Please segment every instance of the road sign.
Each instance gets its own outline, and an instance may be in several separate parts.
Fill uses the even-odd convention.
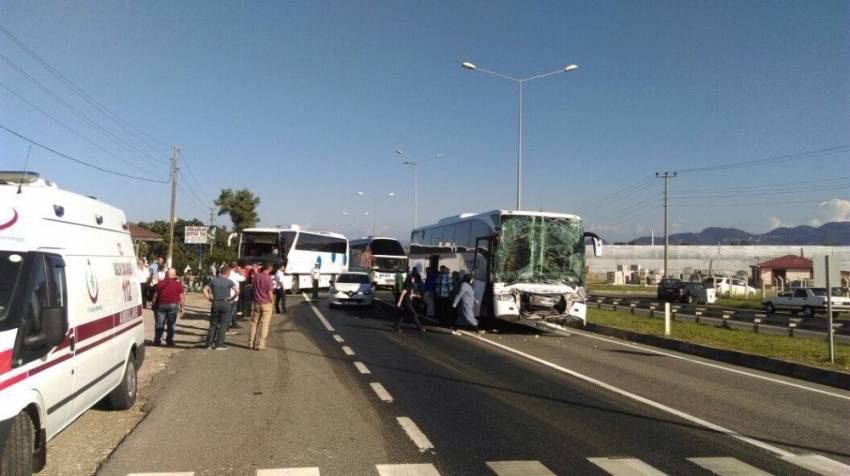
[[[189,244],[207,244],[209,237],[208,231],[208,227],[204,226],[185,226],[184,231],[184,243]]]

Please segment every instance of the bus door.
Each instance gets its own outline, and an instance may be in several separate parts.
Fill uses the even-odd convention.
[[[490,284],[492,247],[494,239],[493,237],[478,237],[475,242],[472,273],[474,278],[472,285],[475,292],[476,301],[474,311],[476,316],[484,315],[488,316],[492,315],[492,282]]]

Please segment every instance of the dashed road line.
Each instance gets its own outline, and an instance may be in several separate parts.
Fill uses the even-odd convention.
[[[319,319],[327,331],[331,332],[335,332],[335,328],[331,325],[310,299],[306,293],[302,293],[303,297],[315,314]]]
[[[439,473],[432,464],[384,464],[375,466],[380,476],[440,476]]]
[[[291,468],[269,469],[258,469],[256,475],[259,476],[320,476],[320,472],[318,467],[303,467],[301,468]]]
[[[732,457],[694,457],[687,460],[719,476],[770,476],[770,474]]]
[[[638,459],[634,458],[623,458],[615,457],[611,458],[604,457],[600,458],[588,458],[588,461],[614,476],[665,476],[666,473],[660,471]]]
[[[398,423],[417,447],[421,453],[434,449],[433,445],[427,437],[409,417],[397,417]]]
[[[485,463],[497,476],[556,476],[555,474],[538,461],[495,461]]]
[[[355,354],[353,350],[348,346],[344,345],[343,347],[342,345],[342,349],[345,354],[349,356],[354,356]]]
[[[343,338],[337,334],[334,334],[333,337],[336,342],[341,343],[345,342]]]
[[[393,398],[385,388],[380,383],[376,382],[370,382],[370,386],[379,398],[383,401],[388,403],[392,403],[394,401]]]
[[[354,365],[361,374],[371,374],[371,372],[362,362],[356,361],[352,363],[354,364]]]
[[[839,465],[834,467],[843,469],[844,474],[850,474],[850,467],[825,457],[817,455],[817,460],[807,458],[748,436],[743,435],[738,432],[668,406],[586,375],[505,345],[466,331],[461,331],[461,333],[472,338],[566,374],[627,398],[631,399],[709,429],[744,442],[769,452],[793,464],[806,468],[808,464],[829,465]]]

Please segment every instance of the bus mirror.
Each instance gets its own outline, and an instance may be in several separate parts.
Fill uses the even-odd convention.
[[[227,241],[227,246],[230,247],[232,246],[232,241],[238,236],[237,233],[234,232],[229,235]]]
[[[603,246],[602,240],[597,234],[590,232],[585,232],[583,236],[586,238],[590,238],[592,243],[593,251],[593,257],[602,257],[602,244]]]

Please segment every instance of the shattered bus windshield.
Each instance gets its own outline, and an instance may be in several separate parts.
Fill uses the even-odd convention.
[[[495,280],[509,284],[520,282],[529,283],[563,284],[583,286],[584,249],[583,230],[580,222],[564,218],[537,216],[503,216],[499,242],[493,266]]]

